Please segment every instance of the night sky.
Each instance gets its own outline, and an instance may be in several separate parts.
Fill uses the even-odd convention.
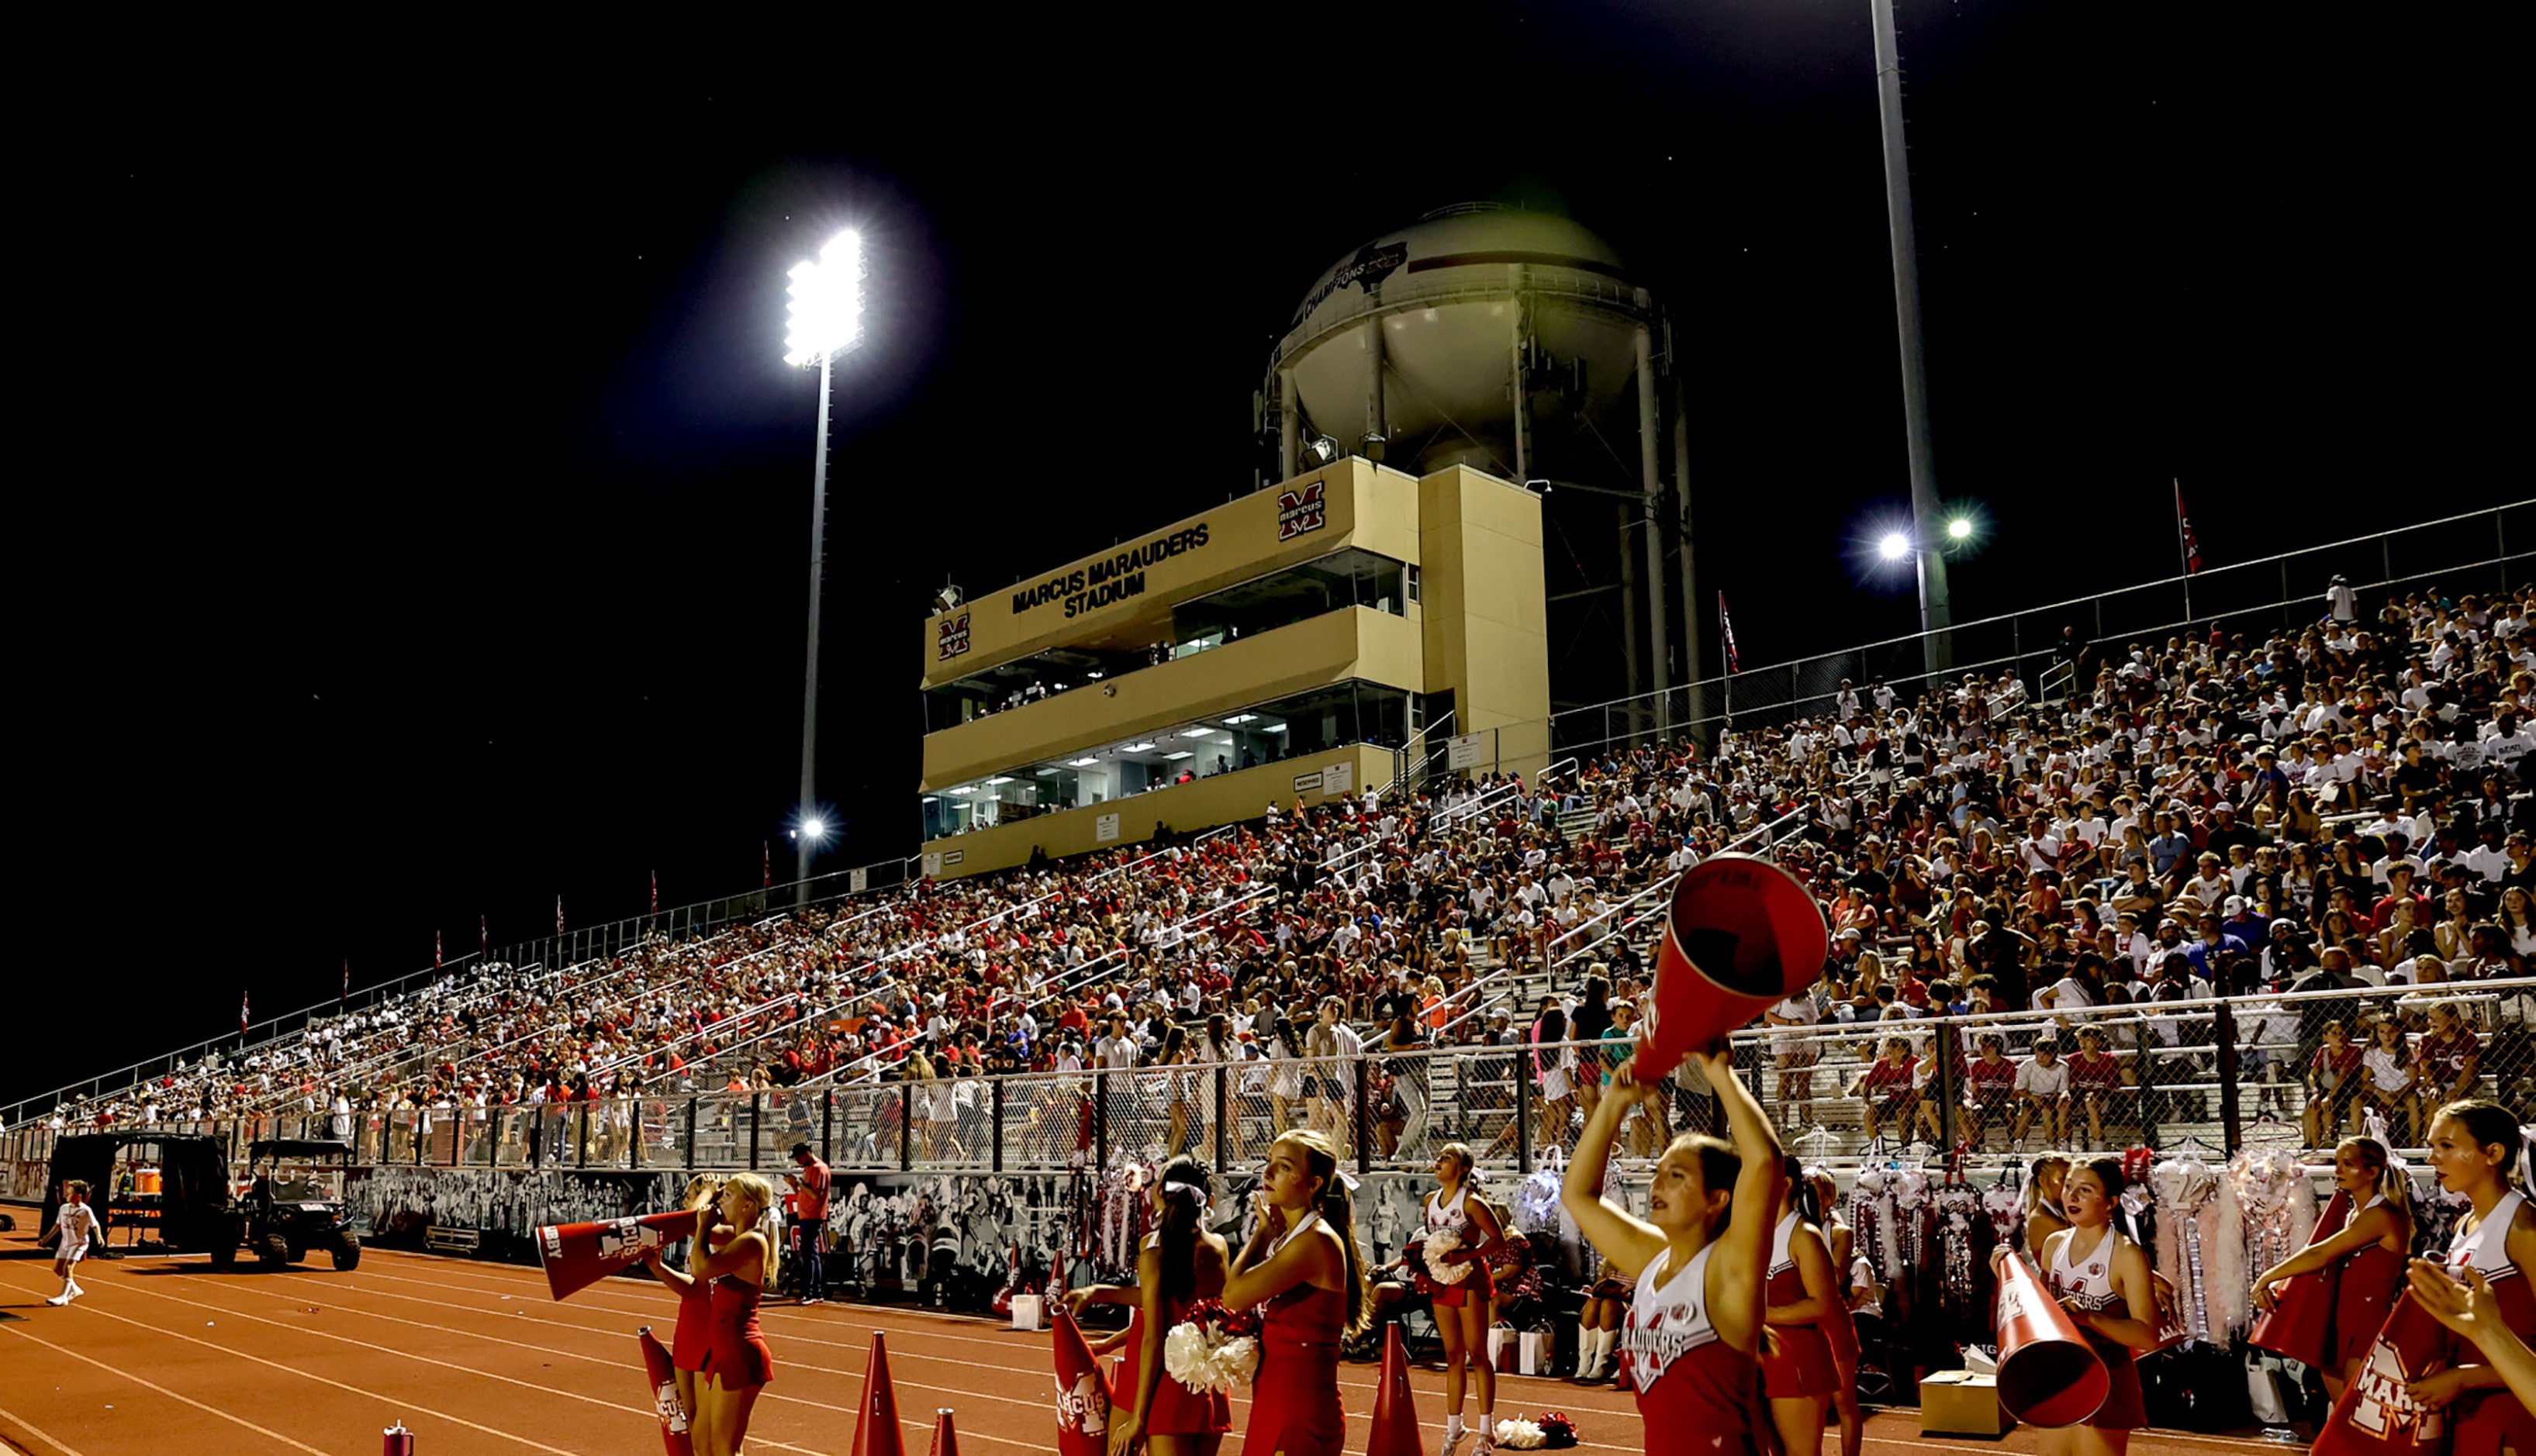
[[[1238,7],[1161,32],[1080,8],[1046,21],[933,9],[808,33],[766,16],[743,33],[417,39],[307,66],[309,37],[267,49],[235,37],[120,61],[52,118],[21,186],[20,314],[33,323],[19,470],[20,1001],[73,1017],[0,1065],[4,1098],[232,1028],[242,985],[260,1017],[332,995],[348,955],[357,984],[428,966],[435,925],[456,952],[547,929],[557,892],[575,924],[640,913],[654,869],[669,903],[750,886],[793,800],[815,378],[781,365],[785,268],[851,223],[872,254],[870,343],[839,371],[821,788],[848,829],[837,866],[912,850],[919,729],[914,625],[947,571],[976,594],[1204,508],[1250,484],[1249,406],[1273,336],[1331,260],[1441,204],[1488,199],[1566,212],[1606,236],[1669,303],[1690,364],[1701,584],[1730,594],[1746,665],[1908,630],[1906,587],[1862,570],[1860,540],[1908,499],[1867,0],[1460,4]],[[2523,411],[2520,281],[2503,42],[2378,10],[2363,31],[2320,11],[1901,0],[1939,491],[1981,504],[1991,535],[1954,576],[1958,617],[2064,599],[2175,569],[2168,479],[2181,475],[2213,565],[2526,494],[2501,421]],[[1563,702],[1617,692],[1609,599],[1553,607]],[[1552,591],[1610,577],[1610,507],[1553,507]]]

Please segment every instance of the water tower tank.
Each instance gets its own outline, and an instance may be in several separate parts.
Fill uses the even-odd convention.
[[[1540,427],[1580,426],[1617,413],[1621,434],[1605,432],[1627,459],[1634,431],[1637,330],[1662,327],[1648,290],[1634,283],[1616,252],[1586,227],[1561,216],[1467,203],[1428,214],[1408,226],[1381,233],[1326,269],[1303,298],[1272,359],[1265,396],[1280,403],[1282,474],[1313,468],[1315,439],[1341,454],[1362,453],[1417,475],[1459,463],[1518,481],[1533,469]]]

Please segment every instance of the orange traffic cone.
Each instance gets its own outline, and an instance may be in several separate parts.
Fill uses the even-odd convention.
[[[952,1409],[937,1409],[937,1424],[929,1456],[958,1456],[958,1445]]]
[[[1387,1325],[1380,1374],[1364,1456],[1426,1456],[1412,1390],[1407,1376],[1405,1349],[1398,1323]]]
[[[1052,1307],[1053,1350],[1057,1412],[1057,1448],[1061,1456],[1107,1456],[1107,1431],[1111,1404],[1110,1393],[1077,1324],[1059,1303]]]
[[[883,1334],[875,1329],[865,1374],[865,1384],[851,1451],[853,1456],[905,1456],[893,1383],[889,1370]]]

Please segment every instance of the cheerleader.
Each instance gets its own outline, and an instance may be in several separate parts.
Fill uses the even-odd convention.
[[[1133,1386],[1128,1401],[1110,1416],[1108,1446],[1113,1456],[1126,1456],[1141,1439],[1159,1456],[1214,1456],[1231,1424],[1229,1399],[1222,1391],[1194,1392],[1166,1371],[1164,1352],[1169,1330],[1189,1319],[1194,1305],[1223,1295],[1230,1263],[1226,1241],[1200,1225],[1208,1204],[1207,1175],[1194,1159],[1182,1154],[1171,1161],[1145,1194],[1157,1220],[1157,1230],[1145,1237],[1139,1254],[1137,1285],[1139,1338]]]
[[[1473,1195],[1474,1158],[1466,1144],[1455,1142],[1441,1149],[1433,1170],[1438,1186],[1424,1199],[1424,1223],[1427,1236],[1450,1232],[1460,1245],[1427,1262],[1470,1268],[1461,1283],[1445,1283],[1422,1271],[1420,1283],[1444,1345],[1447,1414],[1445,1436],[1438,1456],[1455,1456],[1461,1441],[1473,1432],[1465,1427],[1463,1413],[1467,1383],[1477,1381],[1480,1413],[1474,1456],[1493,1450],[1493,1368],[1486,1354],[1493,1302],[1490,1259],[1502,1238],[1500,1225],[1484,1198]]]
[[[1696,1133],[1677,1137],[1658,1163],[1649,1191],[1649,1217],[1642,1220],[1601,1197],[1607,1163],[1625,1105],[1665,1095],[1660,1082],[1639,1080],[1634,1062],[1621,1069],[1580,1139],[1562,1186],[1562,1205],[1586,1236],[1637,1288],[1621,1338],[1624,1376],[1637,1396],[1649,1452],[1678,1450],[1695,1434],[1715,1456],[1759,1456],[1760,1436],[1752,1418],[1773,1230],[1786,1185],[1780,1146],[1767,1116],[1737,1074],[1732,1055],[1723,1046],[1691,1055],[1726,1113],[1734,1144]]]
[[[2448,1103],[2431,1120],[2430,1160],[2443,1189],[2470,1199],[2471,1212],[2459,1220],[2444,1260],[2450,1275],[2479,1274],[2486,1283],[2505,1325],[2522,1335],[2536,1330],[2536,1290],[2531,1289],[2531,1272],[2536,1272],[2536,1205],[2509,1184],[2522,1140],[2516,1116],[2499,1104],[2478,1099]],[[2522,1454],[2536,1450],[2536,1423],[2527,1407],[2506,1391],[2504,1372],[2470,1342],[2457,1341],[2448,1353],[2450,1366],[2410,1383],[2411,1396],[2425,1405],[2453,1405],[2454,1456],[2498,1456],[2504,1441]]]
[[[2020,1249],[2038,1256],[2049,1236],[2071,1227],[2060,1205],[2066,1176],[2072,1165],[2067,1154],[2050,1151],[2035,1158],[2030,1166],[2026,1194],[2027,1205],[2020,1231]]]
[[[2393,1168],[2386,1148],[2375,1138],[2350,1137],[2336,1146],[2333,1180],[2355,1211],[2338,1231],[2315,1240],[2257,1277],[2251,1291],[2256,1307],[2270,1311],[2278,1302],[2278,1286],[2290,1278],[2340,1264],[2329,1350],[2331,1364],[2321,1371],[2330,1398],[2336,1401],[2369,1351],[2403,1281],[2414,1227],[2405,1177]]]
[[[1821,1216],[1818,1222],[1841,1290],[1823,1323],[1838,1376],[1831,1398],[1840,1424],[1842,1456],[1860,1456],[1864,1438],[1864,1417],[1858,1400],[1857,1373],[1862,1345],[1851,1305],[1857,1262],[1853,1231],[1839,1214],[1837,1186],[1832,1174],[1824,1169],[1799,1170],[1792,1155],[1787,1166],[1793,1183],[1800,1177],[1812,1194],[1814,1210]]]
[[[755,1400],[774,1374],[771,1353],[758,1324],[757,1311],[764,1290],[777,1284],[780,1257],[772,1221],[776,1198],[772,1185],[757,1174],[741,1172],[725,1183],[717,1203],[722,1220],[737,1232],[720,1248],[691,1258],[691,1275],[710,1290],[709,1349],[696,1377],[697,1409],[693,1424],[696,1456],[737,1456],[745,1437]]]
[[[653,1244],[644,1250],[644,1258],[655,1277],[679,1297],[680,1303],[671,1345],[673,1376],[680,1405],[692,1427],[698,1408],[697,1374],[704,1366],[710,1349],[712,1308],[710,1284],[665,1265],[665,1247]],[[691,1261],[725,1241],[732,1231],[718,1219],[719,1182],[701,1174],[688,1182],[682,1207],[700,1217],[691,1247]]]
[[[2040,1456],[2123,1456],[2131,1431],[2146,1425],[2142,1390],[2135,1364],[2136,1353],[2153,1348],[2157,1341],[2156,1298],[2146,1252],[2113,1226],[2112,1219],[2125,1184],[2120,1159],[2097,1156],[2070,1166],[2061,1186],[2062,1207],[2070,1226],[2045,1238],[2040,1251],[2048,1285],[2108,1370],[2111,1390],[2101,1408],[2082,1425],[2044,1433]],[[1994,1265],[2010,1255],[2002,1249],[1994,1255]]]
[[[1580,1361],[1575,1382],[1586,1384],[1599,1383],[1609,1376],[1608,1364],[1616,1356],[1622,1321],[1634,1284],[1632,1280],[1608,1258],[1603,1262],[1597,1281],[1589,1288],[1579,1315]]]
[[[1760,1361],[1764,1389],[1784,1456],[1819,1456],[1827,1404],[1840,1383],[1827,1328],[1836,1309],[1844,1306],[1827,1242],[1821,1234],[1814,1193],[1794,1158],[1781,1165],[1790,1181],[1790,1208],[1776,1220],[1765,1297],[1764,1322],[1769,1326],[1771,1350]]]
[[[1260,1184],[1257,1229],[1236,1260],[1221,1300],[1231,1310],[1263,1306],[1259,1364],[1243,1450],[1266,1456],[1341,1456],[1347,1424],[1339,1396],[1338,1367],[1343,1341],[1363,1330],[1370,1312],[1363,1257],[1355,1233],[1351,1194],[1339,1171],[1336,1146],[1317,1130],[1285,1132],[1272,1145]]]

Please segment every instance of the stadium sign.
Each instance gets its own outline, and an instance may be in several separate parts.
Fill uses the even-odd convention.
[[[1069,618],[1144,594],[1147,586],[1146,569],[1158,562],[1184,554],[1209,543],[1209,523],[1203,521],[1014,592],[1011,608],[1016,616],[1057,600],[1063,601],[1063,614]]]
[[[937,625],[937,661],[947,661],[966,654],[971,646],[970,613],[964,610],[956,615],[943,618]]]

